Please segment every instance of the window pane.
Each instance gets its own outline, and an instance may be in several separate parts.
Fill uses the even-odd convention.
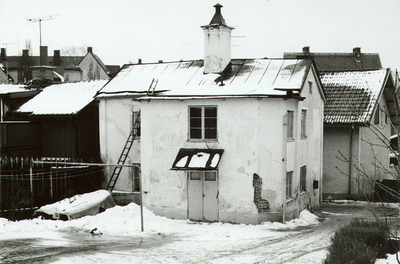
[[[302,110],[301,115],[301,137],[304,138],[306,137],[306,126],[307,116],[307,112],[306,110]]]
[[[288,139],[292,139],[293,137],[293,129],[294,119],[293,121],[294,117],[294,112],[292,111],[288,111],[287,114],[287,137]]]
[[[201,128],[201,118],[191,118],[190,121],[190,127],[193,128]]]
[[[205,181],[216,181],[216,173],[214,172],[205,172]]]
[[[306,191],[306,166],[302,166],[300,172],[300,190],[302,191]]]
[[[134,184],[133,192],[134,191],[140,191],[140,178],[139,180],[140,174],[140,169],[137,167],[133,167]]]
[[[216,128],[217,126],[217,119],[215,118],[205,118],[205,128]]]
[[[190,107],[190,117],[201,117],[201,107]]]
[[[205,117],[217,117],[217,108],[215,107],[205,107]]]
[[[291,198],[292,196],[292,180],[293,172],[287,172],[286,179],[286,198]]]
[[[134,131],[137,137],[140,137],[141,135],[141,124],[140,115],[140,111],[134,111],[132,117],[133,115],[133,127],[135,131]]]
[[[201,172],[196,171],[192,171],[191,173],[190,171],[190,180],[201,180]]]
[[[215,128],[206,128],[205,131],[205,138],[208,139],[217,139],[217,129]]]
[[[193,139],[201,139],[202,137],[202,135],[201,128],[191,128],[190,131],[190,138]]]

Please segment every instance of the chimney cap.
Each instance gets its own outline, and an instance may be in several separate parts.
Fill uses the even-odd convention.
[[[353,49],[353,53],[361,53],[361,47],[356,47],[354,48]]]
[[[87,47],[87,52],[89,53],[93,53],[93,48],[91,47]]]
[[[224,7],[220,4],[218,2],[215,6],[214,4],[215,9],[215,13],[211,21],[210,21],[209,25],[220,25],[227,26],[227,25],[221,13],[221,8]]]

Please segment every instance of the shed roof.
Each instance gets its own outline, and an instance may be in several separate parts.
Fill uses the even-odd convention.
[[[39,94],[24,104],[14,112],[19,113],[30,113],[33,115],[72,115],[76,114],[94,100],[94,96],[98,90],[100,90],[108,80],[95,80],[97,81],[92,81],[69,83],[55,84],[47,87]]]
[[[324,108],[324,122],[329,124],[342,123],[352,124],[353,123],[363,123],[370,122],[376,105],[378,100],[383,93],[387,78],[387,69],[381,69],[379,70],[357,71],[335,71],[321,72],[320,76],[326,95],[326,100]]]
[[[15,93],[29,92],[32,90],[25,89],[25,85],[6,84],[0,84],[0,94],[2,95],[6,94]]]
[[[154,91],[157,95],[151,98],[179,97],[191,96],[204,97],[209,96],[213,97],[218,96],[237,96],[241,95],[250,96],[286,96],[286,90],[300,91],[312,64],[312,60],[300,59],[233,59],[225,70],[222,75],[218,74],[204,74],[203,61],[199,60],[166,63],[144,64],[125,65],[121,70],[97,95],[98,98],[134,94],[145,94],[149,92],[149,88],[156,83]]]

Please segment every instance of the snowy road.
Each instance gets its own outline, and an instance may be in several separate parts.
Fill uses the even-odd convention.
[[[0,246],[3,250],[0,254],[1,263],[132,263],[272,263],[322,263],[332,235],[337,228],[354,218],[374,218],[371,208],[365,205],[359,206],[352,204],[324,204],[322,213],[318,215],[322,222],[318,224],[288,228],[274,228],[268,225],[251,226],[224,224],[191,224],[181,221],[176,225],[177,220],[163,219],[164,224],[160,223],[156,226],[147,223],[148,231],[144,233],[140,232],[116,235],[110,232],[97,236],[90,235],[84,227],[63,228],[58,231],[46,229],[36,235],[30,234],[30,230],[16,232],[0,239]],[[161,228],[167,225],[173,220],[174,228]],[[381,216],[383,211],[375,208],[374,213]],[[398,212],[395,217],[390,218],[398,222]],[[391,213],[396,209],[391,209]]]

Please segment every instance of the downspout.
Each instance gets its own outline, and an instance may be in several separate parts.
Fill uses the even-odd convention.
[[[287,113],[286,113],[283,118],[283,156],[282,160],[283,170],[283,185],[282,210],[282,223],[285,224],[286,218],[285,220],[286,204],[286,179],[287,175],[286,172],[287,146]]]
[[[350,199],[351,193],[351,187],[352,169],[352,155],[353,157],[352,151],[353,145],[353,141],[354,125],[352,125],[351,128],[350,140],[349,149],[349,160],[348,177],[348,199]]]

